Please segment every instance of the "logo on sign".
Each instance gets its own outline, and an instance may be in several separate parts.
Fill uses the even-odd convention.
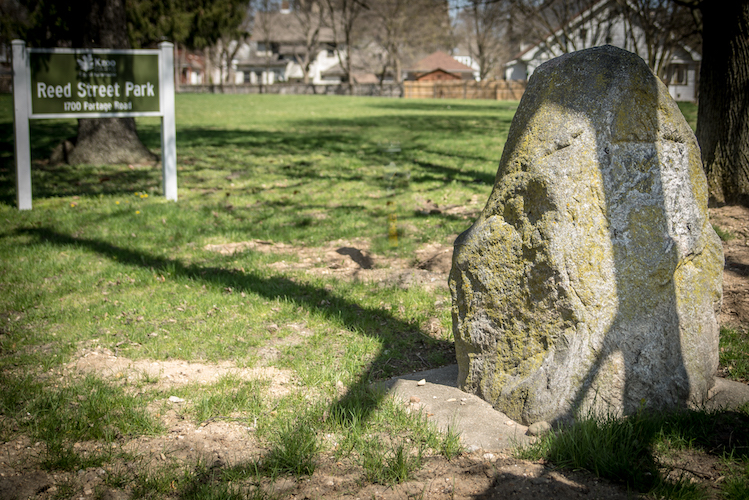
[[[93,55],[88,54],[76,59],[79,67],[82,72],[88,72],[92,70],[94,66],[93,59]]]
[[[80,76],[107,77],[113,77],[117,75],[116,70],[116,61],[108,59],[101,59],[90,54],[87,54],[75,59],[79,69]]]

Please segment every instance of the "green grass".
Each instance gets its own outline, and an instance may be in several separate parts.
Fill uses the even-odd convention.
[[[329,455],[360,471],[364,480],[388,484],[406,481],[430,454],[451,459],[463,452],[457,434],[437,432],[424,415],[414,414],[370,388],[370,383],[396,375],[455,363],[448,292],[338,280],[294,271],[278,271],[272,265],[299,258],[249,250],[228,256],[206,250],[206,245],[261,239],[301,247],[359,238],[369,240],[372,252],[416,263],[415,249],[428,242],[451,244],[454,236],[467,229],[489,195],[516,103],[481,101],[421,101],[315,96],[177,95],[178,203],[163,200],[159,168],[146,165],[51,165],[45,160],[58,142],[76,134],[74,120],[32,121],[34,210],[21,212],[15,209],[12,101],[0,95],[0,313],[0,440],[27,434],[46,444],[42,462],[47,469],[72,471],[97,466],[117,468],[107,476],[108,485],[144,498],[273,498],[272,484],[279,475],[309,476]],[[116,445],[134,437],[165,432],[152,408],[172,394],[187,400],[178,415],[199,424],[220,420],[246,424],[265,451],[252,462],[216,469],[200,463],[186,469],[173,464],[118,469],[125,459]],[[584,459],[594,449],[607,464],[576,462],[555,451],[555,464],[596,469],[623,481],[676,499],[690,488],[658,479],[653,450],[665,453],[707,438],[691,433],[660,435],[663,427],[635,421],[613,422],[587,428],[564,446],[545,441],[538,453],[568,448]],[[83,348],[100,347],[134,360],[182,360],[207,363],[229,362],[238,368],[272,365],[295,375],[288,395],[269,396],[269,381],[250,381],[229,375],[210,385],[190,384],[162,392],[159,375],[126,380],[74,376],[65,366]],[[746,334],[724,331],[722,363],[732,362],[733,378],[747,378],[740,362]],[[726,458],[731,470],[723,491],[746,491],[745,455]],[[141,139],[155,152],[159,147],[159,120],[137,119]],[[84,440],[101,444],[97,451],[85,452],[74,445]],[[693,128],[697,107],[679,105]],[[397,247],[389,236],[390,221],[397,220]],[[73,484],[59,484],[59,495],[73,494]],[[269,361],[259,353],[273,347],[278,355]],[[636,468],[657,476],[629,477]],[[471,206],[472,212],[453,212],[445,208]],[[424,204],[438,204],[440,211],[423,211]],[[609,437],[592,446],[596,433]]]
[[[0,371],[3,383],[0,432],[5,440],[26,432],[45,443],[44,467],[57,471],[120,463],[116,445],[133,437],[164,432],[156,413],[168,410],[162,401],[172,395],[186,399],[180,415],[195,422],[236,421],[249,427],[266,451],[254,466],[256,478],[311,475],[326,452],[359,468],[372,435],[394,440],[382,453],[386,482],[403,480],[417,466],[412,451],[451,458],[462,452],[456,434],[439,434],[423,415],[412,415],[368,388],[373,381],[454,362],[447,292],[339,280],[298,272],[275,271],[272,264],[296,257],[245,251],[228,257],[203,249],[206,245],[252,240],[266,240],[303,247],[359,238],[369,240],[371,251],[414,264],[418,247],[429,242],[448,244],[472,222],[469,214],[421,210],[426,203],[445,207],[471,205],[476,213],[490,192],[504,140],[517,103],[450,101],[434,102],[306,96],[177,95],[178,203],[166,202],[161,195],[160,169],[147,165],[50,165],[46,160],[56,143],[75,134],[74,120],[31,122],[34,210],[19,213],[15,206],[11,99],[0,95],[0,246]],[[134,360],[184,360],[207,363],[230,362],[238,368],[264,365],[258,352],[272,345],[278,353],[271,364],[294,374],[294,392],[279,398],[268,397],[268,383],[228,376],[209,386],[191,384],[161,392],[159,374],[127,379],[73,378],[65,367],[82,347],[100,347]],[[135,495],[154,499],[179,489],[186,498],[231,497],[253,491],[264,496],[269,489],[240,489],[220,474],[143,466],[134,471],[124,469],[110,477],[114,488],[130,484]],[[159,121],[138,118],[139,135],[152,150],[159,151]],[[98,452],[84,452],[75,444],[82,441],[108,443]],[[397,247],[389,237],[389,223],[397,220]],[[300,324],[311,334],[295,339]]]
[[[402,442],[394,443],[388,447],[378,438],[369,440],[361,454],[361,464],[365,472],[365,477],[371,482],[383,484],[395,484],[404,482],[411,478],[413,472],[421,467],[423,460],[423,449],[410,442]]]
[[[690,468],[682,469],[682,452],[686,457],[703,456],[706,463],[713,463],[728,480],[723,491],[726,498],[739,500],[744,497],[741,492],[749,482],[749,475],[747,447],[749,443],[749,404],[735,412],[703,411],[686,411],[670,414],[652,414],[641,412],[626,418],[617,418],[609,415],[583,417],[546,435],[529,447],[518,451],[518,457],[530,459],[545,459],[561,467],[587,470],[599,477],[622,483],[631,489],[655,498],[684,499],[697,499],[708,498],[708,492],[688,479]]]
[[[731,379],[747,382],[749,379],[749,333],[745,328],[741,329],[726,327],[722,327],[720,337],[720,364]]]
[[[163,431],[163,426],[146,411],[146,400],[128,395],[122,389],[91,375],[79,380],[67,380],[61,384],[48,385],[34,380],[31,376],[14,376],[0,373],[0,386],[4,388],[0,397],[0,414],[13,419],[17,426],[29,433],[32,437],[46,442],[46,452],[41,465],[49,469],[74,470],[101,465],[113,457],[112,445],[117,439],[127,436],[152,435]],[[103,442],[98,452],[82,453],[77,451],[74,446],[76,442],[94,440]],[[10,438],[12,433],[5,429],[5,438]]]
[[[696,130],[698,108],[697,104],[689,102],[678,102],[678,106],[693,131]]]
[[[712,226],[716,233],[722,241],[729,241],[736,238],[736,236],[731,232],[723,229],[716,225]]]
[[[286,420],[283,424],[273,431],[272,441],[274,445],[264,462],[265,471],[274,477],[280,474],[292,474],[296,476],[310,475],[314,472],[320,447],[316,433],[316,427],[313,419],[306,415],[299,418],[295,418],[294,421]]]

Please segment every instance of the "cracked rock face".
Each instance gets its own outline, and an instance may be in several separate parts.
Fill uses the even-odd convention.
[[[484,398],[512,418],[526,423],[565,420],[582,413],[631,414],[641,408],[657,410],[678,408],[704,400],[713,384],[718,361],[718,328],[723,260],[721,243],[708,221],[706,182],[695,137],[666,88],[637,55],[607,45],[566,55],[543,64],[534,73],[512,123],[491,196],[475,224],[456,239],[450,281],[453,303],[453,326],[459,369],[459,386]]]

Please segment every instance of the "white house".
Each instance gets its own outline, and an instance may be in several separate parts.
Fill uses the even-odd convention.
[[[305,31],[298,18],[290,9],[283,9],[277,12],[260,13],[254,29],[253,36],[247,47],[240,50],[235,62],[238,83],[271,84],[278,82],[299,82],[304,80],[303,60],[305,53]],[[331,71],[339,64],[332,30],[323,25],[320,29],[316,47],[311,56],[308,75],[310,84],[319,84],[340,83],[340,77],[330,76]]]
[[[620,9],[627,6],[627,2],[617,2],[613,0],[601,0],[582,12],[545,39],[527,47],[512,60],[505,64],[505,79],[510,80],[526,80],[539,65],[564,53],[559,43],[566,43],[568,50],[587,48],[608,44],[622,48],[643,56],[649,53],[642,27],[626,19]],[[663,47],[656,47],[658,59],[663,59],[660,75],[666,84],[672,97],[678,101],[695,101],[697,97],[697,84],[701,54],[686,45],[677,43],[667,53]]]
[[[480,67],[477,61],[473,59],[471,55],[466,54],[459,48],[453,51],[452,57],[459,62],[473,69],[473,76],[474,80],[480,80]]]

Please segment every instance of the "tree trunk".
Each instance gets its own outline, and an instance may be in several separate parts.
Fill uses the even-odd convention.
[[[70,165],[87,164],[110,164],[125,163],[129,164],[155,161],[159,159],[145,147],[137,136],[134,118],[101,118],[99,119],[79,119],[78,124],[78,134],[72,150],[66,151],[66,160]]]
[[[174,54],[175,66],[174,70],[175,88],[175,92],[179,92],[180,87],[181,83],[182,64],[183,62],[182,58],[184,54],[179,48],[179,43],[175,42],[174,47]]]
[[[157,161],[158,157],[149,151],[138,138],[134,118],[102,118],[100,119],[78,119],[78,137],[61,145],[66,160],[70,165],[85,164],[138,163]],[[105,48],[124,49],[129,48],[124,0],[91,0],[86,32],[82,41],[83,48]]]
[[[702,152],[702,158],[708,181],[711,203],[749,203],[749,0],[731,2],[703,1],[700,5],[703,22],[703,52],[700,76],[699,107],[696,133]]]

